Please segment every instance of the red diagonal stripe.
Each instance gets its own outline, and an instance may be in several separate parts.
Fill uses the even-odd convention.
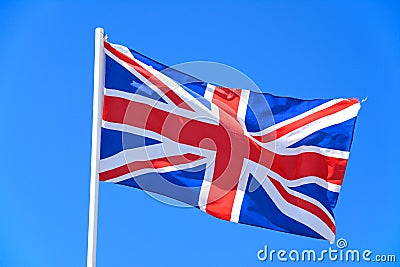
[[[327,116],[331,115],[347,108],[359,102],[357,99],[345,99],[333,105],[322,110],[318,111],[303,118],[286,125],[279,128],[274,131],[262,136],[254,136],[254,138],[262,142],[269,142],[279,138],[291,132],[312,122]]]
[[[118,58],[128,64],[149,81],[163,92],[175,105],[185,109],[193,111],[193,109],[183,100],[170,88],[160,80],[140,65],[134,60],[128,56],[114,48],[111,44],[105,41],[103,46],[110,52]]]
[[[116,178],[129,173],[142,169],[148,168],[152,168],[156,169],[165,167],[170,166],[179,165],[193,162],[205,157],[189,153],[186,154],[161,158],[150,160],[142,161],[138,161],[132,162],[110,170],[100,173],[99,176],[100,181],[105,181]]]
[[[307,211],[313,214],[322,220],[332,231],[334,233],[336,232],[336,228],[334,223],[324,211],[320,208],[314,204],[307,201],[291,194],[288,192],[286,190],[279,182],[274,179],[270,177],[269,176],[270,180],[271,181],[280,194],[285,200],[291,204]]]

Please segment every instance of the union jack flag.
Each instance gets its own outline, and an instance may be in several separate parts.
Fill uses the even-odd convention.
[[[205,82],[161,64],[129,48],[104,41],[105,65],[105,80],[100,152],[99,180],[133,187],[163,195],[184,202],[220,219],[306,236],[334,241],[336,229],[333,212],[342,183],[349,155],[356,117],[361,105],[357,99],[304,100],[239,89],[225,88]]]

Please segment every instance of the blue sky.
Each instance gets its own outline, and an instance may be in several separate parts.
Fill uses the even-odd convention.
[[[395,254],[400,261],[400,199],[397,194],[400,183],[398,171],[400,74],[400,5],[394,1],[228,1],[216,3],[209,1],[186,2],[156,1],[137,3],[126,1],[98,1],[82,3],[77,1],[0,1],[1,52],[0,79],[1,92],[0,103],[0,266],[10,267],[19,266],[84,266],[86,262],[86,244],[88,215],[94,37],[94,27],[103,26],[111,42],[124,44],[168,65],[197,60],[215,61],[229,65],[245,73],[265,92],[301,98],[368,97],[359,114],[349,163],[340,197],[335,210],[338,237],[346,238],[351,249],[369,249],[378,254]],[[330,245],[326,242],[218,220],[195,209],[171,207],[154,200],[140,190],[109,184],[101,184],[99,204],[98,266],[256,266],[289,265],[284,263],[258,261],[255,253],[265,245],[273,249],[327,249]],[[395,266],[389,263],[374,264],[359,263],[355,266],[374,265]],[[325,262],[324,266],[342,266],[346,264]],[[293,263],[294,266],[309,266],[311,263]]]

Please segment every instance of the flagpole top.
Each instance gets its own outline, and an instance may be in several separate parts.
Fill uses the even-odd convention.
[[[99,33],[103,35],[104,35],[104,29],[100,27],[96,27],[95,31],[97,35]]]

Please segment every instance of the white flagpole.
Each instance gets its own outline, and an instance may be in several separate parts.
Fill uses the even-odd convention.
[[[98,178],[99,169],[100,143],[102,111],[104,84],[104,30],[101,28],[96,28],[95,33],[95,49],[94,72],[94,83],[93,106],[92,137],[91,164],[90,189],[89,221],[88,232],[87,266],[88,267],[96,267],[96,254],[97,232],[98,210],[98,198],[99,182]]]

